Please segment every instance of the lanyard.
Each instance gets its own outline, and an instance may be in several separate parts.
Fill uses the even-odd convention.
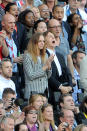
[[[8,47],[11,49],[12,53],[12,58],[14,58],[13,47],[13,39],[12,42],[12,46],[10,46],[6,40],[5,40]]]

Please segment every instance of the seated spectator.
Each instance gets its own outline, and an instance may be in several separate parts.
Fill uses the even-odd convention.
[[[29,105],[30,105],[34,106],[36,110],[39,110],[43,104],[43,100],[41,95],[37,94],[32,94],[30,97],[29,101]]]
[[[16,95],[14,91],[10,88],[6,88],[3,92],[2,98],[4,103],[5,111],[6,109],[6,114],[8,115],[12,114],[13,117],[15,121],[15,125],[23,122],[25,117],[23,112],[21,112],[20,107],[21,103],[20,103],[19,99],[16,98]]]
[[[23,63],[25,76],[25,90],[24,95],[26,99],[29,99],[30,96],[33,91],[40,93],[47,93],[48,91],[48,79],[51,75],[51,62],[53,61],[54,57],[54,55],[51,55],[48,59],[48,56],[47,56],[45,51],[46,47],[45,45],[44,38],[43,34],[39,33],[35,33],[37,34],[34,34],[30,40],[28,45],[27,50],[24,55],[24,59]]]
[[[38,112],[37,111],[34,106],[26,106],[23,110],[23,111],[25,114],[25,122],[27,126],[28,130],[32,131],[36,130],[35,131],[39,130],[40,131],[44,131],[44,129],[42,125],[41,126],[40,122],[37,121]]]
[[[37,20],[39,21],[36,21],[33,27],[33,32],[36,33],[36,32],[43,33],[47,31],[47,27],[46,23],[42,20]]]
[[[66,122],[65,126],[65,130],[67,131],[71,131],[75,128],[74,125],[74,115],[72,111],[70,110],[64,109],[60,114],[59,118],[60,120],[60,124],[62,122]]]
[[[40,122],[44,124],[44,127],[46,131],[49,131],[47,130],[52,131],[56,131],[57,130],[57,126],[56,128],[53,115],[53,110],[52,105],[48,104],[44,105],[43,105],[41,109],[40,120]]]
[[[38,8],[39,7],[32,7],[31,9],[34,14],[34,20],[35,22],[40,19],[40,12]]]
[[[87,125],[81,124],[77,126],[74,130],[75,131],[86,131],[87,129]]]
[[[4,106],[7,114],[9,112],[10,113],[14,113],[12,112],[11,112],[13,104],[13,98],[15,101],[16,97],[15,91],[10,88],[5,88],[3,92],[2,97],[4,104]]]
[[[75,117],[74,121],[74,125],[76,128],[77,124],[82,124],[82,117],[80,116],[82,116],[78,106],[75,106],[72,96],[70,94],[66,94],[61,96],[60,95],[59,104],[61,110],[67,109],[73,111]]]
[[[50,14],[48,6],[45,4],[43,4],[38,7],[39,9],[41,18],[47,23],[48,22],[50,18]]]
[[[13,131],[14,129],[14,122],[15,124],[14,119],[11,115],[9,116],[5,116],[2,118],[1,125],[1,129],[3,129],[5,131]]]
[[[80,101],[78,99],[78,95],[81,95],[82,91],[80,88],[79,84],[80,80],[80,64],[81,60],[85,57],[85,52],[78,50],[79,51],[75,51],[72,55],[72,57],[74,68],[74,78],[76,82],[76,86],[73,87],[73,91],[72,95],[74,100],[74,102],[78,104]]]
[[[41,93],[39,94],[42,96],[43,104],[47,104],[48,103],[48,99],[45,94]]]
[[[22,123],[15,126],[15,131],[28,131],[27,125],[24,123]]]
[[[12,64],[10,60],[11,59],[4,58],[1,63],[1,68],[0,81],[0,98],[2,98],[2,94],[4,89],[8,87],[14,90],[15,92],[16,90],[15,85],[13,81],[11,80],[12,74]]]
[[[82,118],[80,122],[78,123],[84,123],[85,125],[84,121],[85,122],[86,119],[87,121],[87,96],[85,96],[82,101],[82,103],[81,103],[79,108],[81,113],[81,118]]]
[[[49,57],[51,54],[54,54],[54,59],[51,65],[52,69],[52,74],[48,81],[49,91],[49,99],[52,105],[53,104],[55,107],[55,96],[54,92],[58,92],[56,93],[59,94],[58,98],[62,92],[63,94],[68,93],[71,91],[72,91],[72,86],[71,88],[72,84],[72,78],[70,73],[67,67],[66,66],[64,59],[62,55],[56,52],[55,54],[55,50],[56,42],[54,35],[53,33],[52,35],[52,33],[48,31],[49,32],[46,32],[44,33],[45,37],[45,39],[47,47],[47,53]],[[58,102],[58,99],[57,100]]]
[[[68,18],[67,20],[71,27],[71,34],[72,32],[71,39],[71,48],[73,51],[80,50],[85,51],[87,54],[87,43],[86,45],[87,40],[86,36],[87,34],[82,31],[82,29],[83,25],[82,20],[80,16],[81,15],[79,15],[75,13],[73,14],[71,14]]]

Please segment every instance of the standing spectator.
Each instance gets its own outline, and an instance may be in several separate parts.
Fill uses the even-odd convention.
[[[64,37],[68,39],[67,40],[71,41],[70,40],[70,27],[68,23],[64,21],[63,20],[64,15],[64,11],[63,7],[62,7],[58,5],[57,5],[55,6],[54,6],[52,14],[53,18],[59,21],[61,25],[62,29],[62,32],[61,32]]]
[[[40,19],[40,12],[38,8],[39,7],[32,7],[31,9],[34,14],[34,21],[36,21]]]
[[[73,91],[72,95],[75,103],[79,103],[78,98],[78,94],[79,96],[82,92],[82,91],[79,86],[80,76],[80,64],[81,60],[85,57],[85,52],[80,51],[76,51],[72,54],[72,58],[74,67],[74,78],[76,82],[76,86],[74,88],[73,86]]]
[[[84,95],[87,95],[87,70],[86,66],[87,62],[87,54],[83,59],[80,64],[80,84],[82,85],[80,85],[83,90],[84,88]]]
[[[46,22],[48,22],[50,18],[50,14],[48,6],[45,4],[43,4],[38,7],[40,11],[40,15],[42,19]]]
[[[25,76],[25,98],[29,98],[33,90],[34,91],[35,91],[39,93],[43,93],[47,91],[48,89],[48,79],[51,75],[51,62],[53,61],[54,57],[54,55],[51,55],[47,60],[47,56],[45,50],[46,48],[44,40],[44,36],[40,33],[37,33],[33,35],[29,42],[28,46],[27,51],[24,55],[24,59],[23,63]]]
[[[13,2],[13,0],[2,0],[2,2],[0,4],[0,23],[2,20],[3,15],[4,17],[5,11],[4,10],[6,5],[11,2]]]
[[[34,25],[34,13],[30,10],[27,9],[25,10],[19,14],[18,21],[24,25],[26,29],[26,37],[24,42],[23,40],[23,45],[22,45],[24,50],[25,49],[26,49],[29,41],[32,36],[32,29]]]
[[[13,64],[13,79],[16,85],[16,90],[19,97],[20,95],[19,89],[20,91],[20,89],[18,85],[18,68],[17,63],[20,63],[18,64],[22,63],[22,59],[23,61],[22,56],[17,57],[17,52],[18,50],[16,45],[12,37],[13,32],[15,28],[15,17],[14,16],[10,14],[7,14],[3,16],[2,25],[2,32],[3,30],[6,31],[6,35],[4,39],[8,47],[9,51],[9,57],[10,57]]]
[[[59,93],[59,96],[57,97],[61,97],[60,96],[60,92],[64,94],[66,93],[70,93],[68,92],[72,91],[72,86],[71,88],[72,84],[72,79],[71,75],[66,66],[64,59],[62,55],[56,52],[55,54],[55,49],[56,43],[54,35],[50,32],[43,33],[45,34],[45,39],[47,46],[47,53],[49,57],[51,54],[54,54],[54,59],[51,65],[52,69],[52,74],[48,81],[49,89],[49,93],[50,99],[49,97],[50,102],[55,106],[53,107],[57,106],[55,104],[56,100],[54,99],[55,97],[55,93],[56,91],[58,95]],[[57,98],[57,99],[58,102],[58,98]]]
[[[36,21],[33,27],[33,31],[34,33],[38,32],[43,33],[47,31],[47,27],[46,23],[42,20],[37,20],[39,21]]]
[[[83,21],[83,31],[87,32],[87,14],[85,6],[87,2],[87,0],[81,0],[80,3],[80,5],[78,9],[80,13],[81,17]]]
[[[83,25],[82,20],[80,16],[81,15],[79,15],[75,13],[73,14],[71,14],[68,18],[67,20],[71,27],[71,44],[70,42],[71,46],[70,44],[72,50],[74,51],[78,50],[82,50],[86,52],[87,54],[87,39],[86,35],[87,37],[87,33],[83,32],[82,29]]]
[[[67,4],[64,8],[64,16],[63,20],[66,21],[68,16],[71,14],[75,13],[79,14],[79,13],[78,9],[80,5],[80,1],[78,0],[68,0],[68,6]]]
[[[1,32],[0,33],[0,61],[1,61],[3,57],[8,57],[9,53],[9,51],[4,39],[5,35],[6,35],[5,31]]]
[[[73,65],[73,64],[70,52],[69,44],[66,38],[62,36],[60,36],[61,30],[61,25],[59,21],[55,19],[51,19],[50,21],[49,19],[48,27],[49,31],[53,33],[56,39],[56,47],[55,48],[56,52],[57,52],[63,55],[63,56],[65,60],[66,65],[68,66],[72,75],[72,82],[74,83],[73,77],[74,79],[74,75],[73,68],[74,70]]]
[[[44,1],[44,5],[45,3],[48,7],[50,12],[50,18],[52,18],[52,11],[54,6],[57,5],[58,1],[56,0],[42,0]]]
[[[10,60],[6,58],[4,58],[1,63],[1,69],[0,82],[0,98],[2,98],[2,94],[4,89],[8,87],[12,88],[15,92],[16,88],[15,90],[15,84],[14,83],[11,79],[12,75],[12,64]]]

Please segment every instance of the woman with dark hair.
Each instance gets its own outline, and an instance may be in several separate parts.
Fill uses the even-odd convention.
[[[48,91],[48,79],[51,75],[51,62],[53,61],[54,57],[53,53],[48,59],[48,56],[46,54],[46,46],[44,40],[45,42],[43,34],[39,33],[35,33],[37,34],[34,34],[30,40],[28,45],[27,50],[24,55],[24,59],[23,64],[24,68],[25,80],[25,92],[24,94],[26,99],[27,97],[27,100],[30,96],[32,92],[45,93],[49,92]]]
[[[34,33],[38,32],[43,33],[47,31],[47,26],[44,20],[37,20],[34,25],[33,28],[33,33]]]
[[[87,54],[87,35],[84,31],[83,33],[82,27],[83,29],[83,22],[80,16],[81,15],[79,15],[75,13],[73,14],[71,14],[68,18],[67,20],[71,27],[71,45],[70,45],[72,50],[74,51],[77,50],[82,50],[86,52]]]
[[[34,23],[34,15],[32,11],[27,9],[25,10],[19,14],[18,18],[18,22],[22,23],[25,27],[26,29],[26,38],[23,44],[24,45],[28,46],[27,45],[32,35],[32,30]]]
[[[23,111],[25,114],[25,122],[27,126],[28,130],[29,131],[45,131],[44,128],[43,124],[41,124],[38,120],[38,113],[34,106],[26,106],[23,110]]]

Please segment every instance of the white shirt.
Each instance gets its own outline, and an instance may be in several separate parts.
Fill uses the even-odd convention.
[[[56,55],[55,51],[52,50],[47,48],[47,50],[48,50],[50,54],[54,54],[55,56],[54,57],[54,61],[56,65],[59,75],[60,77],[62,74],[61,65],[60,64],[57,56]]]
[[[0,76],[0,99],[2,99],[2,94],[5,88],[10,88],[13,89],[16,93],[16,88],[14,83],[10,78],[9,80],[5,78],[1,75]]]
[[[80,9],[78,9],[80,13],[81,17],[83,21],[83,31],[87,32],[87,14],[84,10]]]

